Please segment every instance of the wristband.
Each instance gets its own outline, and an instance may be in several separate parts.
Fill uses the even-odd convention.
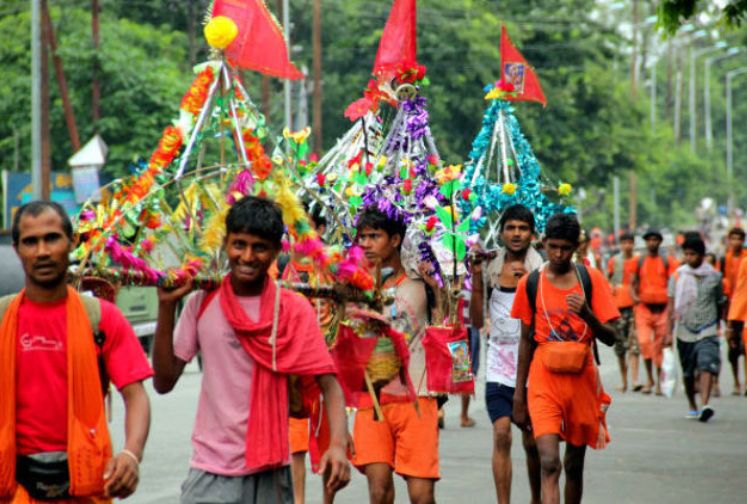
[[[140,459],[131,451],[127,449],[123,449],[120,453],[125,455],[135,461],[137,466],[139,467],[140,463]]]

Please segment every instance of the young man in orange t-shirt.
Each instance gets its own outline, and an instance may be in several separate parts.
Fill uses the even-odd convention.
[[[604,392],[592,356],[591,346],[595,337],[609,345],[615,344],[616,332],[611,323],[620,316],[606,280],[600,270],[574,265],[572,259],[579,242],[580,227],[575,215],[557,214],[547,222],[544,241],[548,262],[539,272],[522,278],[518,285],[511,316],[522,321],[516,386],[513,404],[513,417],[517,424],[527,426],[530,419],[540,457],[543,502],[560,503],[559,476],[564,465],[566,474],[565,501],[571,503],[581,502],[583,483],[583,470],[586,447],[603,448],[609,440],[605,422],[605,411],[611,400]],[[535,278],[538,283],[534,304],[528,296],[528,283]],[[591,292],[584,291],[582,273],[589,276]],[[559,442],[566,441],[565,457],[561,464]]]
[[[668,294],[667,289],[670,276],[676,271],[678,264],[674,258],[660,254],[660,247],[664,236],[657,230],[649,229],[643,237],[646,243],[647,253],[637,261],[630,294],[637,305],[635,311],[636,327],[641,356],[643,357],[648,379],[647,385],[641,391],[646,394],[650,394],[655,383],[657,395],[662,395],[660,384],[660,370],[663,358],[664,341],[667,335],[668,319],[667,307],[668,301]],[[653,368],[656,367],[656,381],[654,381]]]
[[[627,391],[628,385],[628,352],[630,362],[633,390],[638,391],[643,387],[638,384],[638,371],[640,350],[635,330],[634,303],[630,291],[630,286],[638,258],[633,252],[635,236],[627,232],[620,235],[620,252],[608,260],[607,272],[617,306],[621,314],[617,324],[618,339],[615,344],[615,352],[617,356],[622,380],[621,392]]]
[[[723,280],[724,292],[727,297],[727,304],[725,313],[728,314],[729,306],[735,293],[738,280],[738,275],[743,258],[747,256],[747,251],[744,247],[745,239],[745,232],[742,228],[734,227],[729,232],[727,238],[727,252],[720,262],[720,269],[723,276]],[[735,339],[730,339],[730,344],[728,356],[733,375],[734,383],[733,395],[740,395],[742,389],[739,374],[739,359],[745,352],[745,348],[743,338],[738,337]]]

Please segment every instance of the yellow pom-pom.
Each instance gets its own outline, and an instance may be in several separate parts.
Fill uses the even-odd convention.
[[[211,47],[222,50],[232,43],[238,34],[238,28],[235,22],[230,18],[223,16],[216,16],[210,20],[204,29],[204,33],[206,40]]]
[[[503,193],[508,195],[512,195],[516,192],[517,186],[518,185],[508,182],[510,183],[505,183],[502,187],[502,191]]]
[[[571,184],[567,183],[561,183],[558,187],[558,193],[562,196],[568,196],[572,192],[572,188]]]

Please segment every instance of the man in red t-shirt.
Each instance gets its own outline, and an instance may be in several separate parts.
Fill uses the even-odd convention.
[[[615,352],[618,358],[622,381],[621,392],[627,391],[628,385],[628,353],[629,357],[634,392],[642,388],[638,383],[638,372],[640,351],[635,330],[634,303],[630,291],[630,286],[638,259],[633,253],[635,236],[631,233],[625,232],[620,237],[620,252],[608,260],[607,272],[617,306],[621,314],[617,324],[618,339],[615,345]]]
[[[630,292],[636,306],[635,317],[641,356],[643,357],[648,379],[647,385],[643,387],[642,392],[649,395],[656,383],[656,395],[662,395],[660,384],[660,370],[663,358],[663,349],[668,327],[668,296],[667,289],[670,276],[676,271],[678,264],[674,258],[660,254],[660,247],[664,236],[657,230],[650,228],[643,237],[646,243],[647,253],[637,261]],[[653,369],[656,366],[656,381],[654,381]]]
[[[574,215],[558,214],[549,219],[546,225],[544,243],[548,261],[539,271],[523,277],[519,282],[510,317],[520,319],[522,324],[516,384],[513,402],[513,417],[516,424],[527,427],[530,421],[540,456],[543,502],[560,502],[559,478],[563,466],[566,474],[565,502],[581,502],[585,453],[587,446],[597,449],[604,448],[609,441],[604,414],[611,400],[604,392],[592,355],[591,347],[595,337],[609,345],[615,344],[616,332],[611,324],[619,315],[606,280],[598,269],[574,265],[572,258],[579,244],[580,226]],[[527,284],[536,279],[535,300],[530,300]],[[566,441],[565,457],[561,464],[559,442]],[[591,292],[585,292],[582,273],[588,275]]]
[[[14,481],[4,481],[0,475],[0,502],[9,497],[11,502],[34,502],[50,489],[66,503],[108,502],[115,497],[124,498],[136,491],[139,469],[150,422],[149,402],[142,381],[150,377],[152,372],[134,332],[117,307],[107,301],[83,299],[66,284],[69,256],[74,246],[72,223],[64,209],[56,203],[37,201],[22,206],[15,214],[11,239],[26,276],[24,291],[6,300],[0,333],[0,395],[5,396],[0,414],[0,433],[8,432],[14,440],[0,434],[0,454],[16,452]],[[125,400],[125,447],[113,456],[103,405],[102,370],[110,378]],[[101,320],[92,322],[88,313],[98,301]],[[8,404],[15,408],[14,418],[8,418],[5,408]],[[90,455],[91,443],[95,443],[102,451]],[[37,468],[52,471],[45,477],[33,471]],[[14,368],[15,376],[7,377],[4,371]],[[86,436],[77,436],[77,430],[83,428]],[[97,325],[96,335],[90,325]],[[10,462],[2,459],[0,467]],[[15,428],[5,430],[9,423]]]

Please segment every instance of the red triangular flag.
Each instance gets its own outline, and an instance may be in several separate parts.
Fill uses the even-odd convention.
[[[511,101],[536,101],[542,103],[545,107],[547,102],[538,78],[533,68],[527,63],[525,59],[512,43],[507,33],[505,26],[502,29],[500,49],[501,55],[501,80],[505,83],[512,84],[514,95],[505,96],[505,99]]]
[[[215,0],[212,15],[230,17],[236,24],[240,33],[235,40],[229,45],[225,52],[228,58],[242,68],[258,71],[263,74],[275,77],[289,79],[302,79],[303,75],[288,58],[288,53],[282,28],[265,4],[264,0]]]
[[[373,74],[376,75],[385,72],[395,72],[399,70],[417,67],[416,0],[394,0],[387,23],[382,34],[373,69]]]

